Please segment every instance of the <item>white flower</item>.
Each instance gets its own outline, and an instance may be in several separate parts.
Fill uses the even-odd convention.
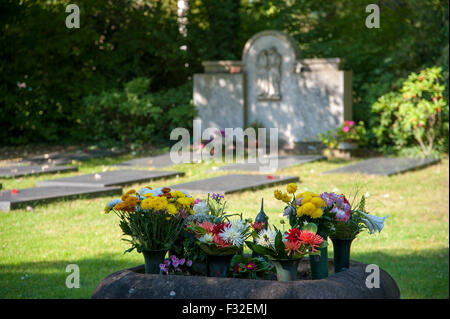
[[[234,219],[230,221],[229,222],[229,226],[227,227],[235,229],[236,232],[243,233],[246,229],[248,226],[243,220],[239,219]]]
[[[199,202],[193,206],[193,210],[195,214],[207,214],[210,210],[208,204],[205,202],[201,201]]]
[[[263,229],[265,230],[261,230],[258,234],[258,238],[256,239],[256,243],[259,245],[266,247],[272,247],[272,249],[275,245],[275,242],[276,232],[268,229]]]
[[[371,215],[368,214],[363,212],[359,212],[366,218],[361,219],[368,228],[371,235],[377,231],[379,232],[383,229],[384,225],[384,220],[389,217],[389,215],[382,217]]]
[[[242,235],[242,231],[240,231],[239,226],[239,225],[233,227],[233,225],[230,225],[224,229],[223,232],[219,233],[219,236],[225,241],[232,244],[234,246],[242,246],[243,244],[244,239]]]
[[[208,233],[204,235],[198,239],[200,242],[205,243],[212,243],[213,239],[213,238],[212,234],[208,234]]]

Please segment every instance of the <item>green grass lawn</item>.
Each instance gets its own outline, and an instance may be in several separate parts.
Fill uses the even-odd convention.
[[[449,298],[449,162],[447,158],[439,164],[420,170],[390,177],[370,177],[362,175],[320,175],[324,171],[345,165],[349,162],[317,162],[282,170],[279,174],[300,176],[299,191],[311,190],[315,192],[332,191],[350,194],[358,187],[370,195],[367,201],[367,210],[381,216],[389,215],[382,232],[376,235],[360,234],[352,245],[352,259],[378,265],[393,276],[400,288],[402,298]],[[144,258],[137,253],[123,254],[127,246],[122,240],[117,218],[114,214],[104,215],[103,208],[112,196],[95,199],[82,199],[52,203],[48,205],[35,207],[33,211],[19,210],[6,213],[0,212],[0,298],[89,298],[96,286],[104,277],[118,270],[142,264]],[[230,212],[243,212],[245,217],[255,217],[259,211],[261,198],[265,199],[265,210],[273,224],[279,226],[283,207],[282,203],[273,198],[273,190],[285,187],[281,186],[226,196]],[[128,159],[129,155],[112,159],[97,159],[80,164],[80,172],[2,180],[4,189],[32,187],[37,180],[103,171],[110,164]],[[184,164],[169,168],[186,171],[186,177],[152,183],[155,187],[174,184],[224,174],[213,169],[220,164],[208,163],[204,164]],[[77,264],[80,268],[81,287],[77,289],[66,289],[66,267],[70,264]],[[138,188],[148,183],[131,186]],[[332,255],[332,246],[330,241],[330,258]]]

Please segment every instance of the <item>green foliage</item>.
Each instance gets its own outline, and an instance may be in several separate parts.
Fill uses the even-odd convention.
[[[372,129],[378,145],[385,148],[390,146],[399,151],[419,144],[423,156],[431,156],[438,152],[448,152],[449,126],[448,122],[449,116],[449,107],[448,100],[444,97],[445,85],[442,80],[442,70],[438,67],[424,69],[419,73],[411,73],[397,92],[391,92],[380,97],[373,106]]]
[[[231,261],[229,271],[233,278],[250,279],[258,279],[269,280],[271,276],[274,271],[274,267],[270,265],[270,263],[261,257],[247,257],[243,255],[235,255]]]
[[[177,127],[191,127],[194,114],[194,109],[191,103],[192,84],[188,82],[180,87],[154,93],[148,93],[150,79],[144,78],[137,78],[125,84],[123,91],[116,89],[105,91],[98,95],[89,95],[83,99],[83,108],[80,114],[81,125],[85,140],[90,142],[115,143],[119,141],[126,143],[131,142],[140,144],[165,141],[169,140],[171,130]]]
[[[126,252],[130,252],[135,249],[139,252],[146,250],[157,250],[170,249],[173,244],[178,238],[184,226],[184,222],[182,218],[167,218],[167,214],[160,212],[153,212],[149,213],[144,211],[134,212],[119,211],[113,210],[120,219],[120,227],[124,235],[131,238],[123,238],[123,240],[129,242],[131,246]]]
[[[85,140],[85,131],[79,128],[83,124],[80,115],[84,110],[81,101],[84,96],[118,88],[135,77],[145,77],[153,79],[148,90],[153,91],[164,90],[184,84],[188,77],[183,58],[186,52],[179,49],[182,37],[179,33],[176,18],[176,0],[152,1],[140,1],[122,0],[108,1],[88,0],[77,3],[80,9],[80,29],[68,29],[65,25],[67,1],[25,1],[7,0],[0,3],[0,21],[2,28],[0,35],[0,71],[2,75],[0,101],[0,124],[4,129],[0,131],[1,144],[23,144],[33,142],[49,142],[60,143],[79,142]],[[23,82],[27,87],[19,87]],[[172,115],[181,117],[181,113]]]
[[[356,142],[360,146],[365,146],[368,142],[366,129],[363,121],[360,121],[357,126],[353,121],[345,121],[342,125],[338,127],[334,130],[330,130],[325,133],[319,133],[319,138],[328,148],[332,149],[337,148],[339,142]]]

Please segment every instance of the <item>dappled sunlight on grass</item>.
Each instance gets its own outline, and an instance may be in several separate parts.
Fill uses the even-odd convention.
[[[352,259],[377,265],[389,272],[399,285],[403,298],[448,298],[449,236],[449,162],[447,158],[440,163],[424,169],[390,177],[374,177],[362,175],[324,175],[320,173],[349,163],[325,161],[310,163],[282,170],[276,174],[300,176],[299,191],[309,190],[314,192],[333,191],[351,195],[358,187],[360,194],[368,195],[367,208],[371,213],[381,216],[389,215],[382,232],[376,235],[360,234],[352,245]],[[115,197],[104,197],[95,199],[79,199],[71,201],[63,201],[36,207],[33,211],[19,210],[0,214],[0,298],[89,298],[96,286],[104,277],[118,270],[142,264],[144,258],[138,253],[122,254],[128,245],[122,240],[118,220],[114,214],[104,215],[103,210],[106,203]],[[284,189],[285,185],[227,195],[227,211],[241,213],[246,217],[254,218],[260,209],[261,198],[264,198],[264,208],[272,223],[279,228],[284,205],[273,198],[274,189]],[[201,164],[182,164],[164,169],[186,171],[186,176],[150,183],[155,187],[170,185],[226,174],[214,169],[219,163],[208,162]],[[2,180],[5,189],[31,187],[37,180],[76,175],[73,173],[22,178],[15,180]],[[127,160],[127,156],[104,160],[93,160],[81,164],[79,174],[101,172],[104,166]],[[81,289],[68,289],[65,285],[66,275],[65,268],[70,262],[80,266]],[[149,183],[141,183],[124,188],[141,188]],[[329,250],[331,257],[333,252],[331,241]]]

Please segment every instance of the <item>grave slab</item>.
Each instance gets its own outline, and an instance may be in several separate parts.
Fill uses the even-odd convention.
[[[79,169],[74,166],[61,166],[41,165],[37,165],[23,166],[19,165],[15,166],[4,167],[0,168],[0,177],[12,178],[25,176],[34,175],[48,174],[52,173],[67,172],[77,171]]]
[[[121,195],[123,190],[119,187],[108,187],[104,188],[94,187],[84,187],[62,186],[51,186],[47,187],[38,187],[21,189],[15,195],[10,191],[4,191],[0,192],[0,211],[10,211],[10,210],[27,206],[32,206],[41,203],[46,203],[62,199],[73,199],[81,196],[88,197],[95,197],[115,195]]]
[[[172,161],[170,157],[170,153],[161,154],[161,155],[139,158],[138,158],[123,162],[116,164],[115,166],[138,167],[151,167],[160,168],[167,167],[173,165]]]
[[[120,155],[126,151],[124,150],[116,150],[101,149],[97,150],[89,150],[82,152],[81,151],[72,153],[60,152],[51,153],[32,157],[27,159],[23,161],[24,163],[28,162],[32,164],[49,164],[58,165],[70,163],[73,161],[84,161],[89,160],[95,158]]]
[[[183,176],[185,172],[175,171],[162,171],[140,170],[119,170],[115,171],[112,171],[75,176],[42,181],[35,183],[39,186],[67,186],[90,187],[100,187],[121,186],[133,184],[133,183],[148,182],[159,179],[165,179],[177,176]]]
[[[299,177],[295,176],[283,176],[261,175],[232,174],[185,183],[170,186],[170,188],[191,193],[201,193],[205,194],[210,193],[216,193],[227,194],[244,191],[250,189],[268,187],[279,184],[285,184],[299,181]]]
[[[294,166],[325,159],[325,157],[321,155],[304,155],[302,156],[279,156],[278,159],[277,170],[278,170]],[[268,166],[268,163],[264,164],[260,164],[257,159],[257,163],[250,163],[246,162],[242,163],[236,163],[220,167],[219,170],[224,171],[259,171],[264,166]]]
[[[408,158],[391,158],[378,157],[366,160],[350,165],[328,171],[324,172],[324,174],[357,173],[372,175],[381,175],[388,176],[422,168],[440,162],[440,160],[427,158],[428,159]]]

